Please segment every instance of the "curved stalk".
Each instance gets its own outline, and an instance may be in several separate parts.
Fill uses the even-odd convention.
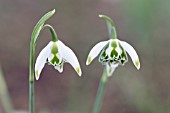
[[[50,31],[52,36],[52,41],[56,42],[57,40],[58,42],[58,38],[56,33],[54,29],[51,25],[47,24],[43,26],[43,29],[47,27],[47,29],[48,27]]]

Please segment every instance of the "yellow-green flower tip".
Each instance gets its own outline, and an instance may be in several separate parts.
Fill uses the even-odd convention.
[[[139,70],[140,68],[140,63],[138,59],[135,63],[136,68]]]
[[[35,77],[37,81],[39,78],[38,70],[35,71]]]
[[[86,65],[89,65],[91,63],[92,59],[89,55],[86,62]]]
[[[77,66],[76,71],[80,77],[82,74],[81,69],[82,68],[78,67]]]

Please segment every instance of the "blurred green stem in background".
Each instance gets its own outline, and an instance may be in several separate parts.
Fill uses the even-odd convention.
[[[4,108],[5,113],[11,113],[13,111],[13,107],[10,96],[8,91],[6,82],[5,81],[1,66],[0,67],[0,99]]]
[[[55,9],[45,14],[38,22],[34,28],[33,33],[32,31],[32,35],[30,43],[30,63],[29,67],[30,65],[29,69],[30,73],[29,71],[29,111],[30,113],[34,113],[34,59],[35,49],[36,43],[38,39],[39,35],[42,31],[44,28],[44,27],[48,27],[50,30],[52,34],[52,40],[55,41],[57,40],[56,34],[52,26],[48,25],[43,26],[45,25],[43,24],[55,13]]]
[[[103,75],[102,75],[98,90],[95,103],[94,105],[93,112],[91,113],[98,113],[99,112],[102,100],[103,94],[106,84],[108,80],[108,77],[106,73],[106,67],[103,72]]]

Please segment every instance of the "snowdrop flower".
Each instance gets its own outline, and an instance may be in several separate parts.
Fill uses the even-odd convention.
[[[99,17],[104,18],[106,21],[108,25],[109,31],[111,38],[111,39],[107,41],[103,41],[96,44],[91,50],[88,56],[86,63],[86,65],[88,65],[100,54],[99,58],[99,62],[100,62],[104,65],[106,65],[106,69],[108,77],[109,76],[111,76],[118,65],[123,65],[128,61],[127,54],[128,53],[137,69],[140,69],[140,63],[139,58],[135,50],[131,45],[126,42],[122,41],[118,39],[116,34],[115,27],[114,28],[112,20],[108,17],[104,15],[99,15]]]
[[[104,41],[100,42],[93,47],[88,56],[86,63],[86,65],[88,65],[93,61],[91,60],[95,59],[98,55],[100,52],[99,61],[104,65],[106,65],[107,72],[108,76],[112,75],[112,74],[117,66],[120,64],[123,65],[128,61],[127,54],[127,52],[130,56],[133,62],[137,69],[141,68],[140,67],[140,64],[138,56],[134,48],[129,44],[127,42],[121,41],[118,39],[111,39],[107,41]]]
[[[76,56],[73,51],[62,42],[59,40],[55,41],[57,42],[51,41],[50,41],[46,47],[41,51],[37,58],[35,65],[35,74],[36,80],[38,80],[40,76],[40,74],[42,70],[45,65],[46,62],[50,64],[51,65],[53,65],[55,69],[57,69],[60,73],[63,72],[63,64],[66,62],[70,63],[78,74],[80,77],[82,73],[81,70],[78,60]]]

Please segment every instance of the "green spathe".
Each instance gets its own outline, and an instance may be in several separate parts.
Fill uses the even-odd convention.
[[[109,36],[110,39],[117,39],[117,35],[115,25],[112,19],[109,17],[105,15],[99,15],[99,17],[105,20],[108,28]]]

